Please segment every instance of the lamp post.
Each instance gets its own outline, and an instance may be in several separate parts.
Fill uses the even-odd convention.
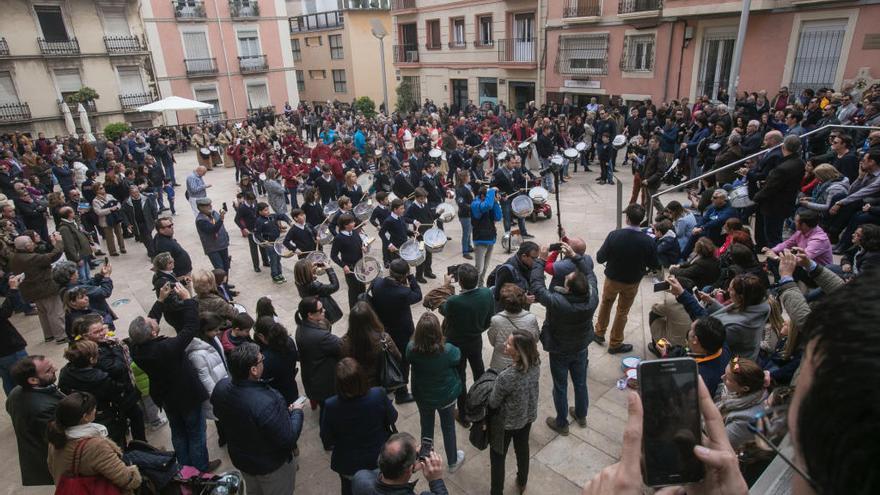
[[[390,114],[390,110],[388,106],[388,98],[387,81],[385,60],[384,51],[384,37],[388,34],[381,22],[377,19],[371,19],[372,28],[371,31],[372,35],[379,40],[380,53],[381,69],[383,88],[383,104],[386,114]]]

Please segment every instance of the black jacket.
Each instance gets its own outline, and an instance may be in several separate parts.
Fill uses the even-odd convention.
[[[187,413],[201,406],[203,401],[208,399],[208,395],[198,377],[197,372],[187,356],[186,348],[193,339],[199,327],[198,304],[194,299],[182,301],[183,315],[183,325],[176,337],[159,336],[140,344],[131,345],[131,358],[150,378],[150,395],[157,406],[165,409]],[[150,312],[150,316],[158,320],[162,304],[157,300]]]
[[[286,402],[279,392],[263,382],[250,380],[234,381],[227,377],[220,381],[215,387],[211,397],[214,415],[223,423],[231,426],[226,436],[230,459],[235,467],[245,473],[252,475],[262,475],[271,473],[292,459],[292,453],[301,432],[303,423],[303,411],[295,409],[289,412]]]
[[[575,256],[572,260],[579,271],[587,277],[589,295],[575,295],[547,289],[544,280],[544,262],[536,260],[530,273],[530,292],[535,295],[536,301],[546,307],[546,317],[543,324],[540,339],[545,350],[550,353],[575,353],[586,349],[593,338],[593,314],[599,302],[597,280],[594,272],[592,259],[588,256]]]
[[[322,442],[326,445],[334,445],[330,467],[334,472],[351,476],[361,469],[372,469],[377,467],[377,461],[380,451],[390,435],[390,426],[396,422],[399,415],[382,387],[371,387],[364,396],[351,399],[345,399],[337,395],[329,398],[326,402],[320,427]]]
[[[122,385],[116,382],[104,371],[94,367],[84,368],[78,368],[69,363],[59,371],[58,388],[67,395],[73,392],[87,392],[95,396],[97,403],[96,422],[105,426],[110,430],[110,437],[119,442],[124,436],[124,428],[120,423],[122,408],[123,396]]]
[[[26,348],[26,342],[15,327],[9,320],[14,311],[14,304],[11,296],[13,295],[11,289],[1,307],[0,308],[0,357],[8,356]]]
[[[414,176],[411,171],[408,177],[401,173],[395,174],[392,190],[396,196],[401,199],[405,198],[414,192],[415,188],[414,181]]]
[[[423,175],[420,180],[419,184],[427,193],[427,203],[430,205],[436,205],[444,201],[445,197],[445,192],[439,181],[439,175],[435,174],[434,176],[430,177]]]
[[[412,218],[402,217],[395,218],[390,215],[384,221],[379,231],[379,235],[383,244],[383,248],[387,249],[389,244],[393,245],[398,248],[409,239],[409,231],[407,227],[407,223],[412,223]]]
[[[339,290],[339,281],[332,267],[327,267],[326,273],[329,279],[330,284],[324,284],[316,279],[306,286],[297,286],[298,291],[300,298],[311,297],[318,297],[322,304],[325,310],[325,317],[330,323],[334,323],[343,317],[343,313],[339,306],[331,295]]]
[[[6,401],[6,410],[9,414],[16,437],[22,485],[26,486],[49,485],[55,484],[48,468],[48,441],[46,437],[47,426],[50,421],[55,419],[55,410],[58,403],[64,396],[54,385],[41,388],[24,388],[17,386],[11,391]]]
[[[607,237],[597,253],[597,262],[606,264],[605,273],[606,277],[614,281],[627,284],[638,283],[648,269],[660,269],[656,251],[655,241],[639,230],[628,227],[612,231]]]
[[[238,205],[234,221],[239,228],[240,229],[246,229],[250,231],[254,230],[256,226],[257,214],[256,209],[256,205],[249,205],[243,202]]]
[[[352,495],[416,495],[415,487],[417,482],[408,483],[401,485],[393,485],[387,484],[379,479],[378,470],[365,470],[367,469],[356,472],[352,480]],[[443,479],[438,479],[428,482],[429,490],[418,493],[420,495],[449,495]]]
[[[304,228],[297,227],[295,224],[291,225],[286,234],[283,241],[284,246],[291,251],[296,251],[298,248],[301,252],[314,251],[317,247],[316,239],[317,235],[314,228],[306,222]]]
[[[419,284],[411,273],[408,277],[408,285],[402,284],[390,277],[378,278],[371,283],[371,303],[385,329],[393,338],[399,349],[405,349],[406,344],[414,332],[414,324],[411,309],[411,305],[415,304],[422,300],[422,294]],[[401,342],[404,346],[400,347]]]
[[[168,296],[163,303],[159,303],[159,307],[162,315],[173,328],[179,332],[183,325],[184,319],[184,306],[176,294],[172,291]],[[167,283],[171,283],[173,285],[177,283],[177,279],[171,274],[156,272],[153,276],[152,283],[155,292],[158,298],[160,289]]]
[[[164,252],[168,252],[174,260],[175,265],[174,270],[174,274],[178,277],[192,272],[192,262],[188,253],[179,243],[176,239],[162,234],[157,234],[153,239],[153,251],[154,255]]]
[[[463,185],[456,189],[456,195],[455,199],[458,207],[458,218],[471,218],[471,205],[474,199],[474,194],[471,188]]]
[[[341,357],[341,339],[333,334],[327,329],[320,328],[309,321],[305,321],[297,326],[295,338],[299,352],[302,371],[301,379],[307,396],[312,400],[323,401],[336,393],[335,386],[335,370],[336,364]]]
[[[330,257],[332,261],[343,268],[347,265],[352,271],[356,264],[363,256],[363,241],[357,231],[352,231],[350,235],[341,233],[337,234],[332,244]]]
[[[264,368],[262,380],[280,393],[288,405],[294,402],[300,396],[295,379],[297,372],[298,351],[293,338],[287,337],[285,349],[276,349],[261,344],[260,348],[264,358]]]
[[[759,206],[759,211],[765,215],[777,217],[789,217],[795,210],[795,202],[800,191],[801,180],[804,174],[805,164],[798,154],[792,154],[783,158],[782,162],[769,173],[764,187],[755,194],[754,200]]]

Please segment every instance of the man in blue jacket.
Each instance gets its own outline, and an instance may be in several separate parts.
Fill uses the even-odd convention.
[[[211,397],[214,413],[220,421],[233,427],[228,428],[227,439],[229,456],[234,466],[241,471],[250,493],[293,494],[297,468],[293,451],[302,429],[304,416],[302,411],[303,403],[295,402],[289,406],[280,393],[261,380],[264,368],[264,357],[255,343],[245,343],[232,351],[228,360],[230,377],[225,378],[216,385]]]
[[[697,217],[697,227],[694,228],[682,255],[685,259],[690,255],[698,239],[705,236],[712,240],[718,246],[724,245],[725,235],[722,231],[722,227],[729,218],[736,216],[736,210],[729,204],[727,191],[723,189],[718,189],[713,192],[712,199],[712,203],[705,211],[701,217]]]

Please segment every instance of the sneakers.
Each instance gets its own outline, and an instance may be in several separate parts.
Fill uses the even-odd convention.
[[[449,473],[454,473],[460,468],[463,463],[465,459],[465,453],[461,450],[457,450],[456,455],[456,462],[448,466]]]
[[[581,428],[586,428],[587,424],[586,421],[586,417],[578,417],[575,412],[575,408],[571,405],[569,408],[569,413],[571,416]]]
[[[630,352],[632,351],[633,347],[631,344],[624,344],[619,345],[615,347],[608,347],[608,354],[616,354]]]
[[[569,429],[568,425],[563,426],[561,427],[556,424],[555,418],[551,417],[547,417],[545,421],[546,425],[552,430],[560,435],[565,436],[569,436]]]
[[[282,284],[287,282],[287,281],[283,276],[279,276],[277,277],[273,277],[272,279],[274,283],[278,284]]]

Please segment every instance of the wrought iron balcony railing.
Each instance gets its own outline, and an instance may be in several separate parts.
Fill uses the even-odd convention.
[[[567,6],[563,8],[563,17],[565,18],[588,17],[601,16],[601,4],[600,0],[574,0]]]
[[[418,44],[411,44],[393,45],[394,63],[402,64],[403,63],[419,63],[419,53]]]
[[[80,48],[76,37],[66,41],[48,41],[43,38],[38,38],[38,43],[40,50],[43,55],[56,56],[63,56],[76,55],[80,54]]]
[[[206,12],[203,0],[172,0],[172,4],[174,11],[175,17],[179,19],[189,19],[194,20],[206,18]]]
[[[151,103],[156,100],[151,93],[133,93],[131,94],[127,94],[119,95],[119,99],[122,109],[125,111],[135,110],[139,107]]]
[[[31,120],[31,114],[28,103],[10,103],[1,105],[0,106],[0,121],[6,122]]]
[[[257,55],[253,56],[238,57],[240,72],[245,73],[262,72],[268,70],[267,55]]]
[[[494,41],[497,48],[499,62],[518,63],[525,63],[534,64],[536,61],[537,45],[537,38],[532,38],[528,39],[524,38],[517,38],[513,39],[501,39]]]
[[[108,53],[113,54],[140,52],[146,51],[146,47],[136,35],[129,35],[127,36],[104,36],[103,40]]]
[[[212,75],[218,73],[218,68],[216,62],[216,58],[198,58],[194,59],[184,59],[184,64],[185,62],[187,76],[194,77],[199,76]]]

